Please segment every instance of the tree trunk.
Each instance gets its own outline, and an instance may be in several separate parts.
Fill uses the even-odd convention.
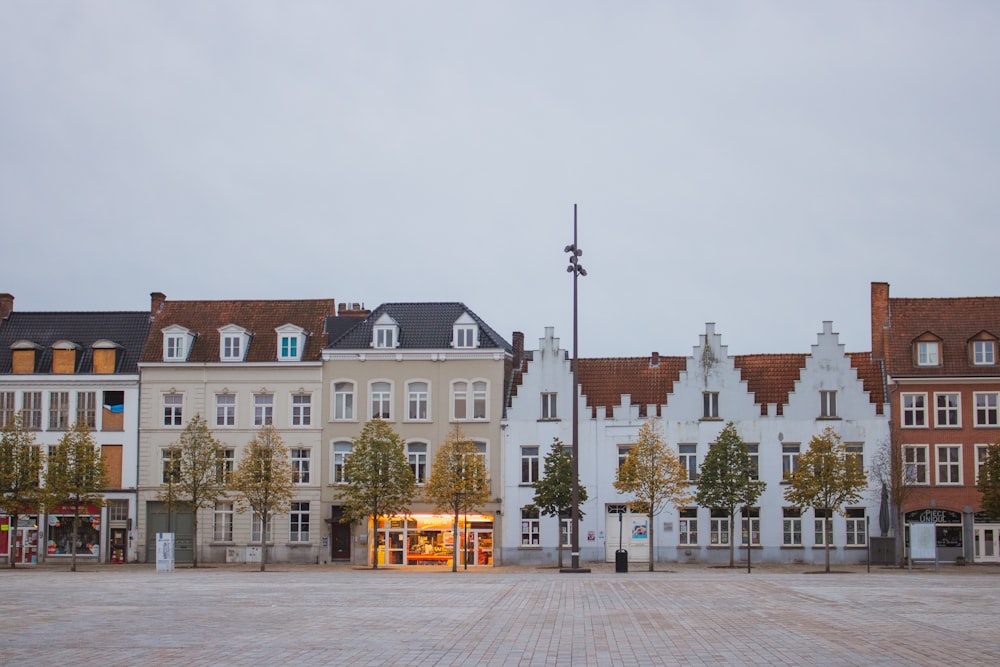
[[[372,514],[371,528],[368,535],[370,535],[368,552],[371,564],[373,570],[377,569],[377,563],[378,549],[377,540],[378,536],[377,531],[377,513]]]
[[[648,515],[648,523],[647,538],[649,542],[648,546],[649,556],[648,572],[654,572],[654,545],[653,540],[654,536],[653,521],[653,514]],[[652,507],[652,502],[650,506]]]
[[[267,558],[267,545],[268,513],[266,512],[262,512],[262,530],[261,539],[262,543],[261,560],[259,570],[260,572],[264,572]]]
[[[735,565],[734,554],[735,556],[735,510],[730,508],[729,520],[729,567],[734,569]]]
[[[831,536],[828,527],[829,516],[825,514],[823,524],[825,551],[825,572],[830,573],[830,546]]]
[[[459,535],[459,516],[458,509],[456,508],[453,525],[453,549],[452,572],[457,572],[457,566],[460,542]]]
[[[71,532],[71,571],[76,573],[77,545],[77,540],[78,520],[79,512],[78,507],[75,507],[74,514],[72,531]]]
[[[198,509],[196,505],[193,509],[193,534],[192,567],[197,569],[198,565]]]
[[[16,565],[16,559],[14,554],[14,550],[16,542],[16,531],[19,524],[19,519],[20,513],[15,512],[8,517],[8,550],[9,564],[11,569],[14,569]]]

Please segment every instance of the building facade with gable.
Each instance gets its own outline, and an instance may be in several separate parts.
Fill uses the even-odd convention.
[[[20,412],[26,427],[35,433],[37,444],[48,451],[79,421],[86,422],[103,457],[108,485],[103,494],[106,505],[87,507],[77,531],[77,556],[103,562],[133,562],[137,556],[136,536],[139,411],[139,372],[137,364],[151,322],[147,311],[41,312],[14,312],[14,296],[0,293],[0,423],[5,424]],[[67,558],[71,552],[73,510],[66,506],[25,517],[13,526],[9,517],[0,516],[0,556],[22,565]]]
[[[323,354],[323,384],[328,398],[323,405],[323,445],[327,462],[322,468],[322,505],[330,540],[321,560],[369,564],[369,532],[375,535],[374,553],[380,565],[449,564],[455,539],[459,539],[465,565],[495,565],[494,544],[504,534],[501,507],[502,422],[512,364],[512,346],[469,308],[458,302],[427,302],[423,303],[386,303],[352,322],[347,317],[329,318],[330,341]],[[379,517],[377,526],[342,523],[343,510],[337,487],[345,482],[344,463],[365,423],[373,419],[385,419],[402,439],[419,488],[409,517]],[[439,447],[456,427],[479,447],[491,479],[491,500],[477,513],[460,518],[460,535],[452,535],[452,519],[435,513],[433,505],[418,496],[421,487],[426,483]]]
[[[912,522],[935,523],[937,558],[948,561],[960,558],[977,562],[1000,562],[1000,517],[991,517],[981,512],[981,495],[977,488],[978,474],[988,446],[1000,440],[1000,297],[918,298],[890,297],[888,283],[874,282],[871,287],[871,314],[872,348],[877,358],[884,360],[887,385],[893,412],[892,431],[894,445],[899,448],[905,481],[904,532]]]
[[[141,375],[139,499],[140,507],[138,534],[140,560],[154,561],[156,533],[175,532],[175,561],[190,562],[196,548],[199,562],[237,562],[258,560],[266,540],[269,561],[315,563],[320,559],[320,515],[322,444],[322,350],[326,342],[325,319],[335,313],[333,300],[212,301],[169,301],[163,293],[151,293],[151,326],[139,365]],[[199,510],[198,535],[193,534],[191,513],[177,510],[169,512],[159,496],[169,481],[170,451],[192,416],[200,413],[224,449],[219,471],[224,477],[238,466],[247,443],[268,423],[274,426],[288,449],[296,480],[290,513],[276,516],[264,536],[260,517],[238,511],[231,493],[210,508]]]
[[[823,523],[813,510],[790,507],[784,499],[785,480],[813,437],[830,425],[866,464],[889,433],[880,365],[867,353],[846,353],[828,321],[809,354],[730,355],[710,323],[691,356],[579,359],[580,446],[580,482],[589,492],[580,526],[581,560],[613,561],[618,547],[628,550],[630,562],[648,561],[648,538],[653,533],[656,560],[728,562],[729,519],[718,512],[692,504],[667,510],[649,527],[647,516],[630,513],[626,498],[613,487],[616,472],[648,418],[658,419],[662,436],[689,471],[692,496],[696,489],[698,467],[727,421],[732,421],[758,463],[759,477],[768,485],[757,506],[739,516],[734,540],[745,558],[745,542],[750,541],[753,559],[775,562],[820,561],[825,557]],[[569,545],[568,520],[541,516],[532,508],[533,486],[554,437],[571,444],[572,381],[570,360],[550,328],[536,350],[526,352],[512,392],[506,428],[505,515],[521,517],[521,534],[508,533],[502,548],[506,562],[554,564],[558,539]],[[857,562],[866,560],[870,519],[878,526],[879,498],[868,492],[863,500],[832,518],[832,562]]]

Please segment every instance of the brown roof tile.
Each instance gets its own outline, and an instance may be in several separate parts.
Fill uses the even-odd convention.
[[[658,365],[652,366],[653,357],[607,358],[579,359],[579,379],[581,390],[586,396],[587,405],[595,415],[597,407],[611,407],[620,404],[621,394],[631,394],[631,403],[640,405],[640,415],[646,416],[645,411],[648,404],[662,405],[666,403],[668,394],[686,366],[686,357],[670,357],[658,355]]]
[[[760,407],[761,415],[767,415],[767,405],[773,403],[777,404],[777,415],[783,414],[783,406],[787,404],[789,394],[794,388],[795,381],[799,379],[801,369],[805,367],[806,354],[756,354],[754,355],[738,355],[733,357],[735,367],[740,371],[742,379],[747,382],[748,391],[754,393],[755,401]]]

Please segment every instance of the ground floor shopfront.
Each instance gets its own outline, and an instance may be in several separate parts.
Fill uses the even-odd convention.
[[[947,562],[961,559],[977,563],[1000,563],[1000,521],[981,512],[975,513],[968,509],[963,512],[933,507],[905,512],[907,543],[909,547],[909,527],[911,523],[933,523],[935,527],[936,547],[938,560]]]
[[[458,552],[456,565],[460,567],[494,566],[494,519],[492,515],[478,514],[460,515],[456,532],[453,517],[435,514],[415,514],[410,516],[379,519],[374,531],[374,554],[379,565],[452,565],[457,545]]]

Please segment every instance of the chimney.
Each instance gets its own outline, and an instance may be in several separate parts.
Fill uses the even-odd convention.
[[[513,364],[515,369],[520,368],[524,357],[524,336],[523,332],[515,331],[512,334]]]
[[[6,319],[13,311],[14,295],[7,293],[0,293],[0,320]]]
[[[889,284],[884,282],[871,282],[871,348],[873,358],[885,360],[885,332],[889,325]]]
[[[338,317],[348,317],[363,318],[368,316],[372,311],[365,309],[364,303],[343,303],[343,302],[338,305],[337,313]]]
[[[660,356],[658,352],[654,351],[651,353],[650,366],[652,368],[658,368],[660,361]]]
[[[155,319],[162,310],[167,296],[161,292],[153,292],[150,294],[151,298],[151,317]]]

